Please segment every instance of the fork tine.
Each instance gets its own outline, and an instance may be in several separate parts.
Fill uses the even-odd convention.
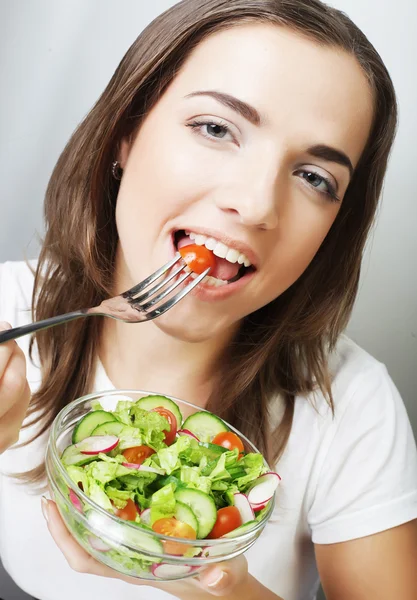
[[[167,271],[181,259],[181,256],[178,252],[173,259],[161,267],[156,271],[140,283],[121,294],[125,298],[130,298],[134,295],[142,291],[162,275]]]
[[[130,301],[132,305],[144,311],[148,311],[150,309],[167,296],[178,286],[189,277],[191,276],[191,272],[186,272],[177,279],[169,287],[162,291],[153,298],[144,304],[139,303],[134,299]]]
[[[210,268],[208,268],[189,284],[169,300],[157,308],[147,314],[147,319],[151,320],[159,316],[168,310],[178,302],[203,280],[205,276],[210,272]]]
[[[185,269],[186,265],[184,265],[175,270],[166,277],[160,282],[154,286],[148,291],[137,297],[131,299],[136,303],[140,303],[147,299],[153,295],[163,287],[184,269]]]

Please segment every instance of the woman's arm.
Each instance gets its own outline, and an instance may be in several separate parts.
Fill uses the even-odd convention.
[[[317,563],[322,584],[327,600],[417,600],[417,519],[407,523],[380,533],[346,542],[322,545],[316,543],[315,548]]]

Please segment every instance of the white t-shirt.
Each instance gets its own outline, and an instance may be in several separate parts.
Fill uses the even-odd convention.
[[[414,438],[404,405],[384,366],[343,335],[330,362],[333,375],[333,392],[336,412],[334,420],[323,396],[315,395],[315,409],[307,397],[296,398],[293,425],[288,445],[276,468],[282,479],[273,516],[257,542],[247,553],[250,572],[266,586],[286,600],[314,600],[319,583],[313,544],[335,543],[373,534],[417,518],[417,454]],[[122,598],[126,600],[172,600],[174,596],[147,586],[138,587],[119,581],[73,572],[51,538],[41,513],[40,496],[0,474],[0,556],[6,570],[23,590],[41,600],[81,600]],[[24,262],[10,262],[0,265],[0,318],[16,326],[31,322],[30,309],[33,277]],[[23,471],[38,464],[42,458],[46,435],[29,446],[19,449],[10,449],[0,457],[1,473]],[[99,362],[94,387],[96,391],[114,388]],[[36,390],[40,380],[39,368],[28,360],[27,371],[31,390]],[[17,341],[27,356],[29,338],[24,336]],[[23,430],[20,440],[27,439],[32,431]]]

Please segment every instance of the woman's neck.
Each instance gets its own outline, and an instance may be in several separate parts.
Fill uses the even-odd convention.
[[[228,340],[210,340],[199,343],[191,343],[179,340],[166,334],[153,321],[137,324],[127,324],[107,318],[103,323],[103,327],[99,347],[99,357],[110,380],[116,388],[137,389],[174,396],[204,407],[212,391],[218,369],[216,369]]]

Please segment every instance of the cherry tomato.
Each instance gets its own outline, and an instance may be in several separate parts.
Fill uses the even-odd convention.
[[[235,506],[227,506],[229,507],[222,508],[218,510],[216,522],[213,528],[207,537],[210,539],[215,539],[220,537],[242,525],[242,520],[240,514],[238,510]]]
[[[162,534],[166,536],[182,538],[196,540],[196,532],[190,525],[178,520],[174,517],[170,518],[163,518],[158,520],[152,525],[152,529],[157,533]],[[183,555],[191,546],[177,542],[163,541],[164,552],[168,554],[179,555]]]
[[[141,464],[148,458],[156,452],[148,446],[144,445],[133,447],[125,449],[122,453],[128,463]]]
[[[221,446],[230,450],[238,449],[240,455],[244,451],[244,446],[241,440],[235,433],[231,432],[222,432],[213,437],[212,443]]]
[[[116,509],[115,507],[115,514],[120,518],[125,520],[134,521],[138,512],[135,504],[130,498],[127,502],[126,506],[122,509]]]
[[[176,436],[177,430],[177,421],[175,416],[172,412],[167,409],[163,407],[157,407],[151,410],[158,412],[161,416],[165,417],[168,421],[170,429],[165,434],[165,438],[164,440],[165,444],[169,446],[174,440]]]
[[[185,262],[192,271],[197,274],[201,274],[209,267],[213,270],[216,264],[216,260],[214,254],[204,246],[200,246],[195,244],[191,244],[183,247],[178,250]]]

